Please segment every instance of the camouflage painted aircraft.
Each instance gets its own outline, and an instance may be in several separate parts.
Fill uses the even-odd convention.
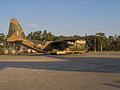
[[[7,42],[12,43],[18,43],[23,45],[31,49],[38,51],[41,51],[39,49],[35,48],[34,49],[35,44],[29,40],[27,39],[26,38],[24,33],[19,23],[16,18],[12,18],[10,22],[9,30],[7,38]]]
[[[44,42],[46,43],[42,46],[40,47],[42,48],[37,48],[37,45],[31,41],[27,39],[19,23],[16,18],[12,18],[10,22],[9,30],[7,38],[7,42],[11,43],[15,43],[20,44],[26,47],[34,50],[38,52],[47,52],[53,49],[61,50],[65,50],[64,49],[69,47],[71,45],[69,44],[67,43],[70,42],[70,41],[73,42],[75,42],[75,40],[79,39],[77,38],[64,40],[54,41]]]

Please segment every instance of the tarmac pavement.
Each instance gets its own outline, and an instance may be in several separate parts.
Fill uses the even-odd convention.
[[[101,54],[87,53],[89,54],[79,55],[69,55],[53,56],[49,55],[43,56],[13,56],[1,55],[0,58],[0,90],[120,90],[120,57],[118,53],[116,54]]]

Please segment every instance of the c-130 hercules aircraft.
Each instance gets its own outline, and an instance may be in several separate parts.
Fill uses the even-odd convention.
[[[44,42],[44,44],[42,45],[38,44],[40,45],[38,45],[35,43],[27,39],[23,31],[21,26],[17,20],[16,18],[12,18],[10,22],[8,35],[7,36],[7,41],[6,39],[7,45],[5,45],[10,47],[6,47],[5,52],[4,50],[4,54],[17,54],[21,53],[19,54],[26,53],[46,53],[53,50],[54,49],[59,50],[57,51],[62,51],[74,44],[76,40],[81,39],[81,38],[68,39],[64,40],[50,41]],[[70,43],[68,42],[72,42],[72,44]]]

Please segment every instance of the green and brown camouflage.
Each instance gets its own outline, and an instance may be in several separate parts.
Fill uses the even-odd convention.
[[[19,23],[16,18],[12,18],[10,22],[9,29],[8,37],[10,37],[15,33],[19,34],[20,32],[21,34],[21,35],[24,39],[25,37],[25,35],[20,24]]]
[[[7,42],[11,42],[22,41],[22,44],[33,47],[34,45],[35,44],[27,39],[26,38],[24,33],[19,23],[16,18],[12,18],[10,22],[9,31],[7,39]]]
[[[72,45],[68,44],[68,42],[74,42],[74,44],[76,40],[80,40],[78,38],[72,39],[68,39],[64,40],[56,41],[45,42],[45,44],[40,46],[40,48],[35,47],[37,46],[37,44],[31,41],[26,38],[24,33],[19,23],[16,18],[12,18],[10,22],[9,31],[7,39],[7,42],[12,43],[16,43],[24,46],[33,50],[40,52],[44,52],[48,51],[46,52],[53,50],[51,49],[56,49],[60,51],[62,51],[69,47],[70,46]]]

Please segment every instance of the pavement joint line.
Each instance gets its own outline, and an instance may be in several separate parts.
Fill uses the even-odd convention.
[[[44,69],[39,73],[35,71],[36,70],[29,68],[32,66],[23,65],[28,67],[26,68],[28,69],[23,69],[22,71],[30,70],[31,71],[35,73],[33,74],[37,74],[36,75],[41,77],[43,79],[49,83],[54,85],[61,90],[65,90],[63,88],[54,82],[53,82],[50,80],[49,80],[43,76],[41,74],[46,70]],[[17,62],[16,61],[16,63],[17,63]],[[43,67],[44,67],[44,66],[43,65]],[[24,67],[23,66],[23,68],[24,68]]]
[[[42,74],[45,70],[42,71],[42,73],[41,72],[39,73],[32,69],[30,70],[36,74],[36,75],[41,77],[43,79],[49,83],[54,85],[61,90],[64,90],[61,86],[57,84],[57,83],[50,80],[41,75]]]

